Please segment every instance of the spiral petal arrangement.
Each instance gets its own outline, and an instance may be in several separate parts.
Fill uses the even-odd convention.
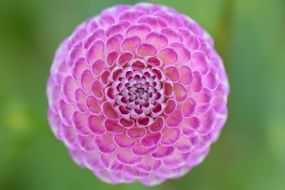
[[[47,92],[49,103],[48,118],[52,129],[57,138],[65,144],[69,151],[71,156],[80,166],[89,168],[101,180],[111,183],[129,183],[137,181],[147,185],[156,185],[168,179],[180,177],[202,161],[209,151],[210,145],[217,140],[227,116],[227,98],[229,91],[228,81],[222,61],[213,46],[213,41],[209,34],[190,18],[177,12],[171,8],[158,5],[141,3],[134,5],[119,5],[105,10],[98,16],[87,20],[76,28],[72,35],[63,41],[56,53],[48,82]]]

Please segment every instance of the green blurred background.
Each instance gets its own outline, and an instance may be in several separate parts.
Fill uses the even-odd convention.
[[[152,188],[148,188],[138,184],[112,186],[99,181],[88,169],[81,169],[75,165],[69,156],[65,147],[55,139],[48,126],[46,115],[47,105],[46,92],[46,82],[54,53],[61,40],[72,32],[73,28],[88,17],[98,14],[100,10],[118,3],[137,3],[135,0],[123,1],[107,0],[103,1],[93,0],[68,1],[64,0],[0,0],[0,189],[7,190],[92,190],[96,189],[139,190],[147,189],[164,190],[180,189],[209,190],[285,190],[285,0],[277,0],[159,0],[150,2],[161,3],[172,6],[181,12],[190,16],[206,28],[215,39],[218,52],[222,55],[230,79],[231,93],[229,100],[229,118],[226,126],[218,142],[212,147],[212,151],[204,162],[190,173],[178,180],[173,180]]]

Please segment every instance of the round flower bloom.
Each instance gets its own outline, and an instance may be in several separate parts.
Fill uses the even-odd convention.
[[[77,27],[70,37],[66,38],[61,44],[56,53],[48,82],[47,92],[49,103],[48,117],[52,129],[57,138],[65,144],[69,151],[71,156],[80,166],[89,168],[97,177],[106,182],[113,183],[129,183],[137,181],[147,185],[156,185],[168,179],[180,177],[202,161],[209,151],[211,144],[217,140],[227,116],[227,98],[229,91],[228,81],[222,61],[213,46],[213,41],[209,34],[190,18],[177,12],[171,8],[158,5],[140,3],[133,6],[121,5],[104,10],[100,15],[87,20]]]

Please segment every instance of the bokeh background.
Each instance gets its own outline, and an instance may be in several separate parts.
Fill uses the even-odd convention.
[[[205,190],[285,190],[285,0],[158,0],[153,2],[172,6],[181,12],[191,16],[210,32],[215,39],[218,52],[222,55],[230,79],[231,93],[229,100],[229,119],[218,142],[213,145],[211,153],[202,164],[180,179],[169,181],[163,184],[152,188],[148,188],[138,184],[112,186],[99,181],[88,169],[82,169],[75,165],[69,156],[65,147],[55,139],[48,126],[46,114],[47,107],[46,90],[46,83],[54,53],[61,40],[72,32],[73,28],[88,17],[98,14],[104,8],[120,3],[134,3],[138,1],[92,0],[0,0],[0,190],[92,190],[97,189],[112,190],[141,190],[145,189],[166,190],[182,189]]]

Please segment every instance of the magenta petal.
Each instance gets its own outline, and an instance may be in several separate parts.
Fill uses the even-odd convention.
[[[141,157],[140,157],[134,154],[128,149],[125,149],[121,151],[117,154],[117,158],[120,162],[130,165],[134,164],[138,162],[143,158]]]
[[[134,37],[125,38],[127,39],[123,40],[122,45],[121,44],[122,49],[127,50],[132,50],[137,48],[141,43],[141,39],[137,36],[132,36]]]
[[[181,122],[183,118],[183,117],[180,111],[177,110],[175,111],[168,116],[170,117],[168,117],[166,122],[168,126],[173,127],[174,127],[178,126]]]
[[[63,88],[63,92],[67,99],[71,101],[74,99],[74,95],[75,91],[78,87],[74,80],[73,80],[71,76],[67,77],[66,77],[64,81]]]
[[[131,138],[130,138],[124,134],[119,134],[121,135],[116,135],[114,138],[114,139],[118,146],[123,147],[131,147],[135,144],[135,140]]]
[[[178,139],[180,135],[180,130],[176,128],[171,128],[173,129],[168,129],[164,131],[163,136],[161,142],[162,144],[167,145],[171,145],[175,143]]]
[[[123,128],[116,122],[108,119],[108,120],[105,121],[105,128],[112,133],[115,134],[123,132]]]
[[[132,152],[137,155],[145,155],[149,153],[154,149],[152,148],[143,146],[142,144],[138,144],[132,147]]]
[[[78,131],[79,132],[83,135],[85,135],[89,134],[90,131],[87,125],[87,115],[83,113],[79,112],[74,112],[73,117],[74,126],[75,126]]]
[[[142,139],[142,144],[147,147],[152,147],[158,144],[161,138],[161,134],[159,133],[152,133],[146,136]]]
[[[117,112],[114,110],[113,106],[109,103],[106,102],[103,104],[103,108],[102,106],[104,114],[109,118],[114,119],[116,119],[118,116]]]
[[[140,25],[134,25],[130,26],[130,27],[127,31],[127,35],[130,36],[137,35],[141,37],[142,38],[146,36],[146,34],[150,32],[151,30],[151,29],[148,25],[142,24],[138,24]]]
[[[79,134],[78,138],[80,146],[83,150],[87,152],[91,152],[95,149],[95,145],[93,136],[91,136],[91,135],[87,137],[85,136],[80,136]]]
[[[89,49],[87,53],[87,60],[89,63],[93,63],[96,59],[103,58],[104,54],[105,45],[104,44],[102,41],[98,41],[94,43]]]
[[[75,97],[78,107],[80,110],[81,111],[83,112],[86,111],[86,107],[85,102],[86,96],[85,91],[81,89],[77,89],[75,92]]]
[[[180,67],[179,71],[180,79],[183,84],[187,85],[191,84],[192,80],[193,80],[192,77],[192,73],[191,69],[187,66],[183,66],[181,67]]]
[[[151,157],[152,156],[147,156],[145,157],[144,157],[142,161],[136,166],[141,170],[147,172],[153,171],[157,169],[158,169],[161,164],[161,161],[159,160],[157,160]]]
[[[190,116],[194,113],[196,105],[196,102],[191,98],[187,98],[183,104],[182,107],[182,112],[185,117],[189,117]]]
[[[93,113],[98,114],[101,110],[100,104],[96,98],[92,96],[88,96],[90,97],[87,97],[86,102],[86,104],[89,110]]]
[[[138,47],[137,52],[139,56],[151,56],[155,54],[156,52],[156,50],[154,46],[150,44],[142,44]]]
[[[116,145],[115,145],[113,140],[112,135],[108,134],[104,134],[106,135],[98,136],[96,139],[96,141],[98,145],[99,150],[105,153],[109,154],[115,151],[116,147]]]
[[[162,49],[159,53],[159,55],[158,55],[161,60],[162,60],[165,65],[173,64],[176,63],[177,59],[177,54],[173,49],[169,48],[164,48],[166,49]]]
[[[60,102],[59,100],[60,115],[61,115],[64,122],[68,125],[71,123],[72,117],[75,110],[74,111],[74,106],[71,104],[66,103],[65,101],[61,100]]]
[[[158,117],[149,127],[150,130],[155,132],[156,131],[160,131],[164,126],[164,119],[162,117]]]
[[[179,74],[177,68],[173,66],[170,66],[166,68],[165,71],[166,76],[172,80],[172,81],[176,81],[179,80]]]
[[[88,121],[88,125],[91,131],[95,134],[103,134],[105,132],[105,128],[104,128],[102,123],[100,119],[101,118],[99,118],[96,116],[89,116],[87,123]]]
[[[155,149],[157,150],[152,154],[153,157],[158,158],[162,158],[168,156],[169,156],[173,153],[174,149],[172,146],[165,147],[161,146],[159,146]]]
[[[163,35],[155,32],[151,32],[153,33],[149,33],[146,37],[146,42],[153,45],[158,49],[159,49],[166,46],[168,41],[166,36]]]
[[[86,70],[82,73],[81,80],[81,84],[82,88],[86,89],[84,90],[89,90],[91,88],[92,80],[92,74],[90,70]]]
[[[180,102],[186,99],[187,97],[187,91],[185,87],[179,83],[175,83],[173,89],[176,99],[176,100]]]
[[[146,133],[147,132],[146,129],[142,128],[131,128],[127,130],[127,135],[132,138],[136,138],[135,139],[143,137]]]
[[[102,59],[99,59],[97,60],[93,63],[92,70],[93,73],[98,76],[102,73],[105,67],[105,63],[104,62]]]

